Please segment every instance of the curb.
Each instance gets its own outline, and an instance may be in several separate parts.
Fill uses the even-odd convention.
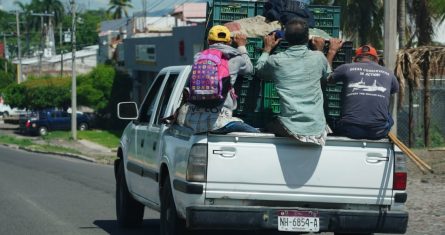
[[[17,145],[7,144],[0,144],[2,145],[10,148],[24,150],[24,151],[37,153],[44,154],[49,154],[56,155],[73,158],[90,162],[95,163],[97,163],[95,159],[82,155],[69,153],[51,152],[36,150],[31,148],[21,147]]]

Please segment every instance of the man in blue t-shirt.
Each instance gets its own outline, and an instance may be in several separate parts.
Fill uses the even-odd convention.
[[[335,70],[330,78],[330,82],[343,82],[342,99],[342,112],[341,117],[334,130],[336,134],[355,139],[380,139],[386,137],[394,123],[389,112],[390,100],[391,94],[398,92],[399,84],[396,78],[392,72],[386,68],[379,65],[377,51],[368,44],[357,49],[354,63],[342,65]]]

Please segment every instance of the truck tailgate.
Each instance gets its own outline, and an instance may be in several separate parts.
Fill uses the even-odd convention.
[[[368,142],[337,138],[328,139],[326,146],[321,147],[317,146],[300,144],[287,138],[237,136],[209,135],[208,140],[208,163],[206,193],[206,198],[221,199],[267,200],[282,201],[337,203],[384,205],[391,204],[393,175],[393,154],[392,145],[386,141],[372,141]]]

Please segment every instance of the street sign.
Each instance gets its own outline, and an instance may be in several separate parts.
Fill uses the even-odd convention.
[[[69,31],[65,31],[64,34],[64,43],[68,43],[71,42],[71,32]]]

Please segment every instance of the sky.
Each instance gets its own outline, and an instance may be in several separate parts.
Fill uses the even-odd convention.
[[[146,0],[147,4],[148,12],[152,12],[162,14],[168,13],[170,8],[171,8],[175,5],[187,2],[199,1],[202,2],[206,0]],[[107,9],[107,7],[109,0],[75,0],[78,5],[79,9]],[[0,0],[0,9],[8,11],[18,9],[14,3],[15,0]],[[445,43],[445,21],[436,31],[436,35],[434,40],[440,42]],[[142,9],[142,0],[132,0],[133,8],[134,9],[130,9],[130,15],[134,10],[138,10]],[[29,3],[31,0],[18,0],[24,3]],[[62,3],[67,4],[69,3],[69,0],[61,0]]]
[[[149,12],[163,12],[167,7],[167,12],[175,5],[181,4],[185,2],[204,2],[207,0],[131,0],[133,7],[129,9],[130,15],[134,11],[141,11],[143,6],[142,2],[145,1],[147,2],[147,8]],[[107,9],[109,0],[76,0],[79,9]],[[15,0],[0,0],[2,4],[3,10],[13,10],[18,9],[14,3]],[[60,0],[64,5],[68,5],[70,0]],[[32,0],[17,0],[23,3],[28,3]]]

